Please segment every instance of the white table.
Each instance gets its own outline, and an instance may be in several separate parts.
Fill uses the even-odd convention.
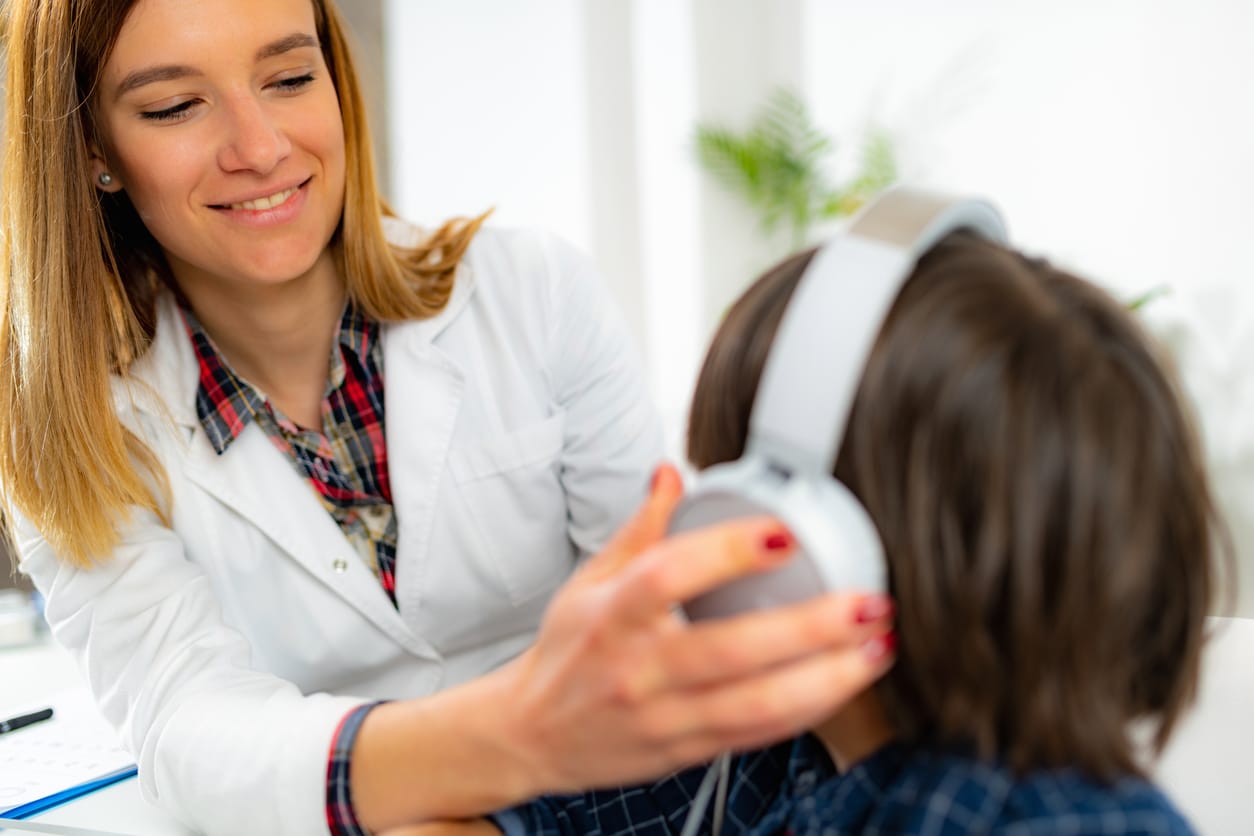
[[[129,836],[194,836],[192,832],[168,814],[148,803],[142,797],[137,779],[132,777],[42,813],[18,825],[0,825],[6,833],[50,833],[65,836],[100,836],[118,834]],[[67,689],[83,687],[72,661],[66,653],[48,640],[26,647],[0,649],[0,683],[4,684],[0,698],[0,714],[5,706],[29,703]]]
[[[1254,618],[1212,619],[1217,635],[1206,655],[1198,704],[1178,729],[1156,770],[1159,782],[1189,816],[1200,832],[1209,836],[1245,836],[1254,817],[1254,770],[1248,761],[1254,748]],[[122,834],[129,836],[194,836],[194,832],[142,799],[137,780],[131,778],[43,813],[20,826],[4,825],[7,833],[49,833],[64,836],[96,836]],[[49,642],[21,649],[0,649],[0,682],[5,686],[0,705],[28,703],[69,687],[82,687],[69,656]]]

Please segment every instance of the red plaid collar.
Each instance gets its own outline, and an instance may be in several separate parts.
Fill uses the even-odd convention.
[[[180,301],[180,308],[199,368],[199,384],[196,395],[197,416],[218,455],[225,452],[248,424],[268,408],[265,395],[233,371],[190,308]],[[340,321],[336,339],[340,348],[353,353],[362,367],[366,367],[366,360],[375,348],[378,337],[378,324],[350,301],[346,305]],[[339,352],[333,352],[329,388],[343,385],[346,367]]]

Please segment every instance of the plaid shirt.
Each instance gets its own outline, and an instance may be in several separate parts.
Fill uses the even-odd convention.
[[[309,482],[354,549],[377,576],[394,607],[397,525],[392,503],[384,429],[382,353],[377,324],[350,303],[345,308],[331,355],[331,367],[322,405],[322,428],[302,429],[276,409],[264,394],[232,371],[190,309],[184,306],[182,312],[201,373],[196,405],[199,420],[217,454],[224,454],[250,421],[255,421],[286,458]],[[327,769],[326,813],[329,826],[334,834],[361,834],[349,797],[350,753],[361,723],[373,704],[355,710],[345,717],[333,738]]]
[[[1162,792],[1143,780],[1126,777],[1109,786],[1095,783],[1074,770],[1042,770],[1016,778],[1002,765],[985,763],[957,750],[913,749],[902,744],[890,743],[843,774],[836,773],[821,744],[812,735],[734,759],[722,832],[750,836],[818,834],[857,834],[959,836],[976,833],[994,833],[1018,836],[1190,836],[1195,832]],[[652,785],[543,799],[493,815],[494,823],[508,835],[673,836],[680,833],[690,805],[707,770],[703,767],[674,774]],[[710,833],[713,812],[707,810],[701,833]]]
[[[273,405],[262,392],[236,374],[226,363],[190,309],[182,310],[201,372],[196,404],[198,418],[216,452],[222,456],[251,420],[256,422],[272,442],[310,483],[321,501],[365,563],[372,569],[395,606],[395,557],[397,532],[391,497],[384,429],[383,377],[378,326],[350,303],[346,306],[331,355],[330,373],[322,405],[322,428],[300,428]]]

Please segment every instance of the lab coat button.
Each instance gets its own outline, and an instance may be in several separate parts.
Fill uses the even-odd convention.
[[[348,562],[342,558],[336,558],[332,564],[333,571],[337,574],[342,574],[346,572],[348,568]]]

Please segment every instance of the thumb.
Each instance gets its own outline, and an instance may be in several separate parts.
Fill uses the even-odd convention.
[[[654,471],[649,493],[632,518],[619,529],[602,551],[590,559],[585,566],[585,576],[600,578],[613,574],[649,547],[665,537],[670,518],[683,496],[683,481],[678,471],[673,465],[664,462]]]

